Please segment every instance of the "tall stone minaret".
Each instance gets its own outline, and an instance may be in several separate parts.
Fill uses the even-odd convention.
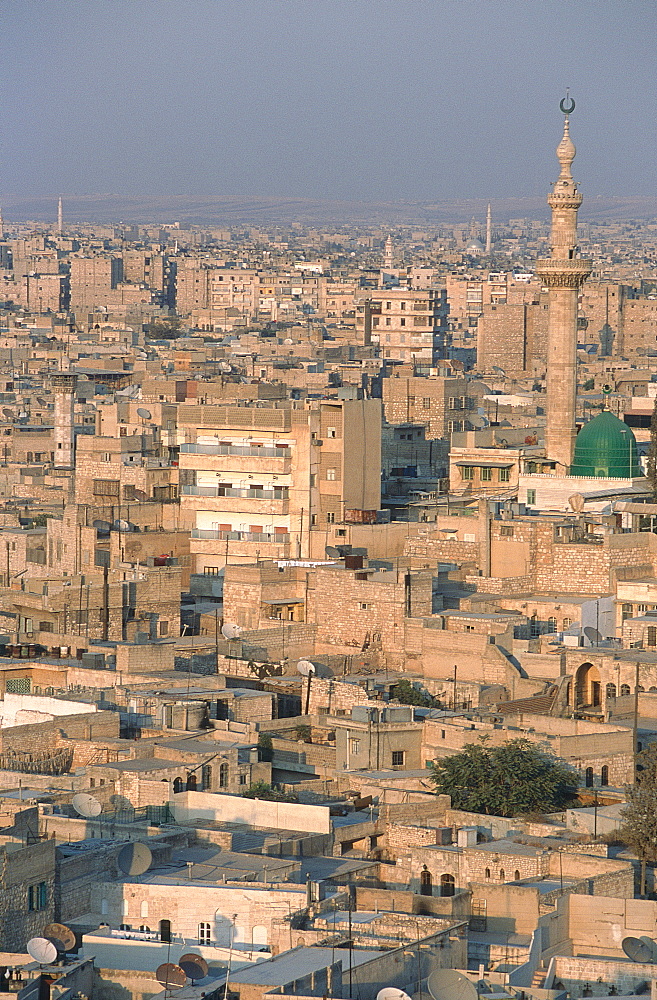
[[[577,256],[577,214],[583,199],[572,176],[571,167],[577,151],[569,135],[569,115],[576,105],[569,97],[560,106],[565,115],[563,136],[556,150],[561,169],[559,177],[547,198],[552,213],[550,258],[537,261],[536,272],[548,289],[547,396],[547,419],[545,443],[547,457],[557,462],[556,475],[568,475],[572,462],[576,429],[575,425],[577,374],[577,321],[579,289],[591,272],[591,263]]]
[[[491,205],[489,202],[487,207],[486,236],[485,251],[486,255],[490,255],[491,251],[492,237],[492,226]]]
[[[0,205],[0,239],[1,241],[4,237],[4,226],[2,214],[2,209]]]
[[[390,234],[385,243],[383,264],[385,268],[392,269],[394,262],[394,253],[392,237]]]
[[[58,202],[57,229],[57,234],[62,236],[63,232],[63,204],[62,197],[60,194]]]

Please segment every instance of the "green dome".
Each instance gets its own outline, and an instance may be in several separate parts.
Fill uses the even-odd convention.
[[[632,429],[609,411],[604,411],[583,426],[576,439],[573,462],[569,475],[583,477],[624,478],[641,476],[636,441]]]

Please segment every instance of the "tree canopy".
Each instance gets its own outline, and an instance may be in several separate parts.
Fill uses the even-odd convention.
[[[575,772],[564,762],[525,738],[518,738],[497,746],[488,746],[485,741],[465,745],[460,753],[433,762],[431,778],[439,794],[449,794],[453,808],[473,812],[510,817],[532,813],[554,811],[565,807],[574,801],[577,791],[577,778]]]
[[[624,842],[634,851],[641,862],[641,894],[645,895],[645,864],[657,862],[657,750],[653,744],[639,754],[637,760],[637,780],[635,784],[626,786],[626,805],[622,812],[623,824],[621,834]]]
[[[401,678],[395,685],[391,687],[390,694],[393,699],[407,705],[422,707],[434,707],[436,703],[435,699],[425,691],[417,688],[406,678]]]

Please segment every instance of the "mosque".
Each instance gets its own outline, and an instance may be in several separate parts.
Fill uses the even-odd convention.
[[[519,476],[519,500],[540,509],[565,510],[572,494],[593,499],[617,495],[619,499],[634,494],[647,494],[648,488],[640,467],[636,439],[630,427],[606,410],[585,424],[577,435],[576,424],[577,358],[577,316],[579,291],[592,270],[592,262],[578,256],[577,233],[577,215],[583,199],[572,176],[572,164],[577,150],[570,136],[570,117],[575,105],[571,98],[560,103],[565,116],[563,136],[557,148],[560,173],[547,199],[552,212],[550,256],[537,262],[536,272],[548,290],[547,397],[545,444],[546,458],[538,463],[539,472]]]

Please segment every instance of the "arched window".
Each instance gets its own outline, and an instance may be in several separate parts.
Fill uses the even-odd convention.
[[[587,767],[585,773],[585,783],[586,787],[593,787],[594,776],[593,767]]]
[[[171,923],[168,919],[164,919],[159,921],[159,933],[161,942],[166,943],[171,943]]]
[[[505,871],[504,869],[500,869],[499,876],[500,883],[504,881],[506,877]]]
[[[198,941],[199,945],[206,945],[210,943],[210,923],[205,922],[201,922],[198,926]]]
[[[150,927],[146,925],[140,925],[139,928],[139,932],[142,933],[150,933]]]
[[[176,777],[173,782],[173,792],[178,793],[183,791],[183,783],[182,778]]]
[[[612,683],[608,683],[606,686],[606,699],[616,699],[616,685]]]
[[[530,617],[530,635],[533,637],[540,635],[540,625],[536,612]]]
[[[420,874],[420,894],[431,896],[432,894],[432,876],[425,864]]]
[[[186,786],[186,790],[196,790],[197,786],[197,778],[196,774],[192,773],[187,775]]]
[[[125,923],[121,923],[120,926],[120,930],[124,931],[128,931],[132,930],[132,925]]]
[[[144,899],[141,903],[140,912],[140,917],[148,917],[149,913],[148,912],[148,901]]]
[[[609,770],[607,765],[603,765],[601,769],[601,773],[600,784],[603,786],[607,786],[609,782]]]
[[[211,788],[212,776],[212,769],[211,765],[204,764],[201,769],[201,780],[202,790],[208,790]]]
[[[564,617],[562,625],[563,630],[566,630],[571,627],[572,623],[572,619],[568,617]]]
[[[490,879],[491,877],[491,872],[490,868],[486,868],[485,871],[485,877],[486,879]]]
[[[521,877],[520,871],[516,869],[514,873],[514,879],[515,881],[519,881]]]
[[[622,684],[620,688],[620,693],[621,697],[624,696],[629,696],[631,692],[630,686],[626,684]]]
[[[224,788],[228,787],[228,775],[229,773],[228,764],[224,762],[220,764],[219,771],[219,787]]]
[[[454,877],[450,874],[442,874],[440,880],[440,884],[441,896],[446,897],[454,896],[455,890],[455,882]]]
[[[547,621],[548,629],[548,633],[553,633],[557,631],[557,620],[555,616],[550,616]]]
[[[647,645],[652,647],[657,646],[657,627],[653,626],[649,626],[647,630]]]

